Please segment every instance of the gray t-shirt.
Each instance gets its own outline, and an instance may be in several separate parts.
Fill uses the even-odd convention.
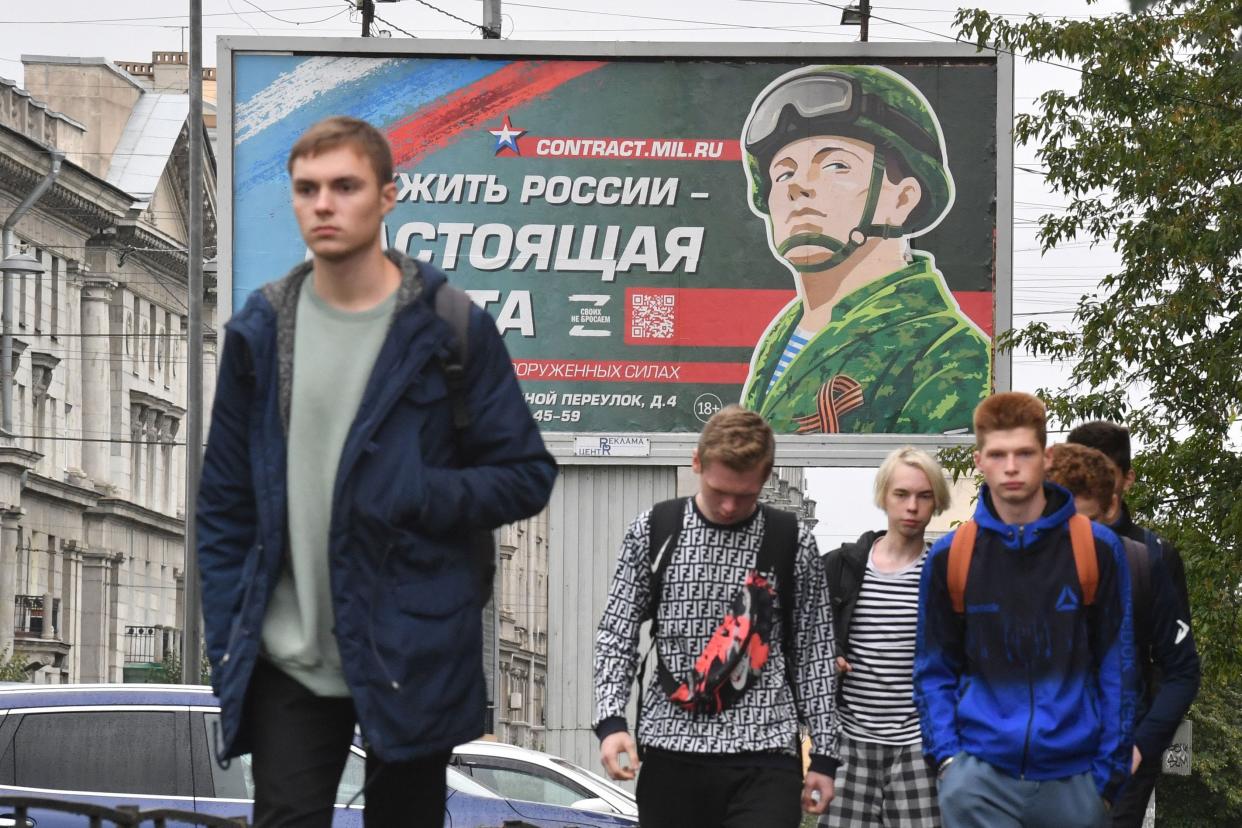
[[[312,274],[304,280],[298,301],[287,459],[287,488],[289,556],[268,608],[262,632],[264,654],[273,664],[319,696],[348,696],[333,628],[334,620],[329,578],[328,551],[333,492],[340,457],[376,359],[386,337],[395,304],[395,293],[373,309],[352,313],[329,306],[315,293]]]

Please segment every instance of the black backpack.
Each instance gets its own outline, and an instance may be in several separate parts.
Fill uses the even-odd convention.
[[[466,371],[469,355],[468,327],[472,301],[465,291],[445,282],[437,290],[434,299],[435,314],[448,323],[453,334],[447,357],[441,357],[440,364],[445,380],[452,411],[452,419],[459,457],[469,457],[464,435],[471,422],[471,415],[467,404]],[[477,599],[480,609],[491,600],[497,566],[495,540],[491,529],[470,529],[467,537],[469,563],[476,580]]]

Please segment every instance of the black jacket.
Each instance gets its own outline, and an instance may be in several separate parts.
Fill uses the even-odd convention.
[[[861,589],[871,548],[878,539],[886,534],[885,530],[865,532],[855,543],[844,544],[824,555],[824,565],[831,604],[834,633],[837,651],[835,655],[844,656],[847,650],[849,631],[853,614]]]
[[[1132,582],[1134,626],[1139,674],[1142,683],[1135,720],[1134,740],[1144,757],[1157,756],[1169,746],[1181,721],[1196,697],[1200,685],[1201,667],[1191,626],[1183,564],[1176,547],[1157,535],[1134,524],[1123,502],[1122,518],[1111,527],[1122,539],[1126,550]]]

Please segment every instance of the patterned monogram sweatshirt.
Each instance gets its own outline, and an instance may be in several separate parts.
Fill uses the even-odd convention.
[[[742,756],[744,762],[795,756],[800,720],[807,726],[812,742],[812,770],[831,775],[838,764],[837,749],[838,722],[835,707],[835,651],[827,589],[814,538],[804,525],[800,530],[795,568],[795,633],[792,637],[796,696],[790,689],[782,646],[775,646],[757,681],[733,706],[716,715],[695,715],[672,703],[661,690],[650,658],[636,738],[644,747],[693,754]],[[737,525],[719,525],[706,520],[692,500],[685,510],[678,544],[664,574],[657,615],[659,656],[674,676],[686,681],[692,674],[694,661],[725,616],[731,601],[756,562],[764,530],[762,510]],[[625,711],[639,662],[639,629],[651,601],[650,511],[638,515],[626,533],[605,610],[597,632],[594,663],[595,730],[600,739],[627,728]],[[776,644],[785,640],[779,594],[770,639]]]

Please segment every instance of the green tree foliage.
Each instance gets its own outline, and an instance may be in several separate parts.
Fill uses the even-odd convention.
[[[0,682],[29,682],[30,674],[27,670],[28,660],[23,654],[15,653],[10,657],[7,648],[0,651]]]
[[[170,650],[165,653],[163,660],[153,673],[150,680],[152,683],[183,684],[182,671],[182,660],[179,652]],[[205,652],[201,655],[200,674],[198,684],[207,685],[211,683],[210,664]]]
[[[1098,417],[1127,423],[1143,449],[1134,461],[1140,480],[1130,499],[1139,518],[1175,541],[1185,558],[1196,634],[1204,665],[1204,683],[1192,715],[1195,725],[1194,775],[1186,781],[1166,778],[1159,801],[1162,825],[1242,824],[1242,489],[1242,461],[1237,450],[1242,400],[1242,9],[1241,3],[1216,0],[1157,0],[1141,12],[1081,20],[1007,19],[977,9],[958,12],[957,24],[963,38],[1026,58],[1082,67],[1079,91],[1052,90],[1039,97],[1035,112],[1015,118],[1015,140],[1034,148],[1046,170],[1047,183],[1071,202],[1065,212],[1040,218],[1040,241],[1045,250],[1076,240],[1113,246],[1122,261],[1093,294],[1082,296],[1068,331],[1037,322],[1012,332],[1000,344],[1074,366],[1067,387],[1040,390],[1055,421],[1068,426]]]

